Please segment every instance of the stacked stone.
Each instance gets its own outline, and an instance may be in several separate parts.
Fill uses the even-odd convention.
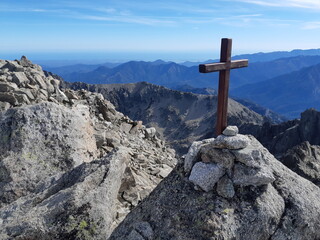
[[[59,89],[60,81],[49,74],[45,74],[39,65],[34,64],[24,56],[19,60],[12,61],[4,60],[0,60],[0,110],[5,110],[11,107],[26,105],[32,103],[36,103],[44,101],[58,102],[69,101],[68,97]]]
[[[257,186],[269,184],[275,180],[272,171],[267,166],[268,160],[261,151],[258,150],[251,144],[250,137],[244,135],[238,134],[238,128],[235,126],[228,126],[223,132],[223,134],[218,136],[216,139],[209,139],[199,142],[194,142],[185,159],[184,168],[187,175],[189,175],[189,180],[199,188],[207,192],[214,190],[216,190],[219,195],[226,198],[232,198],[235,194],[235,186]]]

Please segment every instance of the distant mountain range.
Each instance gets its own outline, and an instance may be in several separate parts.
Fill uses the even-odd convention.
[[[232,59],[249,58],[249,67],[240,69],[232,70],[230,84],[231,96],[251,102],[257,103],[262,106],[284,115],[289,118],[299,117],[299,113],[310,107],[317,107],[316,100],[319,93],[310,88],[304,90],[309,92],[303,92],[307,97],[308,101],[302,101],[295,92],[290,90],[301,85],[300,81],[304,81],[308,87],[312,83],[308,84],[306,81],[312,81],[311,77],[317,79],[317,75],[308,74],[306,68],[310,69],[314,66],[320,63],[320,49],[312,50],[296,50],[289,52],[260,53],[236,56]],[[218,73],[206,74],[202,74],[198,72],[198,66],[185,66],[199,63],[178,64],[173,62],[167,62],[160,60],[152,62],[136,61],[132,61],[118,65],[107,64],[97,65],[75,65],[56,68],[44,68],[61,76],[68,82],[84,82],[90,84],[134,83],[143,81],[179,90],[184,90],[180,88],[194,88],[191,92],[198,88],[197,93],[205,93],[206,89],[217,89],[218,83]],[[295,75],[295,83],[279,83],[279,86],[287,86],[284,88],[279,88],[270,84],[276,78],[275,82],[285,80]],[[267,94],[264,90],[271,89],[273,86],[277,91],[276,98],[273,90]],[[305,71],[299,74],[293,72]],[[288,95],[292,97],[283,97]]]
[[[311,49],[305,50],[295,49],[297,50],[287,51],[278,51],[266,53],[261,52],[252,54],[245,54],[233,56],[232,59],[236,60],[243,59],[248,59],[250,63],[257,62],[266,62],[271,61],[282,58],[287,58],[299,56],[309,56],[320,55],[320,49]],[[191,62],[189,61],[181,63],[181,65],[188,66],[188,67],[192,66],[196,66],[202,63],[207,63],[211,62],[220,61],[217,59],[215,60],[208,60],[204,62]]]
[[[297,118],[301,112],[308,108],[313,108],[320,109],[320,64],[309,67],[283,75],[264,81],[243,86],[233,90],[231,94],[243,98],[248,99],[271,109],[290,118]]]
[[[92,65],[63,67],[59,69],[47,69],[63,77],[66,81],[73,82],[83,82],[91,84],[129,83],[144,81],[159,85],[165,86],[171,88],[176,88],[177,86],[188,85],[198,88],[207,88],[205,87],[217,88],[218,80],[218,73],[208,74],[201,74],[198,70],[198,66],[188,67],[171,62],[155,62],[131,61],[112,68],[101,66],[95,68]],[[297,57],[280,59],[269,62],[265,62],[249,63],[249,68],[237,69],[232,71],[231,76],[230,88],[235,88],[246,84],[258,82],[265,80],[310,66],[320,63],[320,56],[299,56]],[[78,67],[82,70],[72,71]]]

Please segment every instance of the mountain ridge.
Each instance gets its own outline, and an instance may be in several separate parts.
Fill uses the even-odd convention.
[[[289,117],[294,118],[298,117],[301,112],[308,108],[313,108],[320,109],[319,99],[320,101],[320,64],[313,66],[304,68],[298,71],[283,75],[264,81],[243,86],[233,90],[230,93],[240,98],[248,99]]]

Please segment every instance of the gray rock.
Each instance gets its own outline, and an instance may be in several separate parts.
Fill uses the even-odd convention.
[[[141,121],[136,121],[138,122],[134,122],[133,126],[130,131],[131,134],[136,134],[140,131],[138,130],[142,130],[143,126],[142,124],[144,123]]]
[[[14,83],[15,83],[19,86],[20,86],[24,83],[27,83],[28,82],[28,78],[26,76],[24,72],[14,72],[12,76],[14,78],[12,79]]]
[[[104,131],[98,130],[100,131],[96,131],[94,135],[94,136],[96,140],[97,147],[100,148],[106,143],[106,132]]]
[[[227,126],[227,127],[222,133],[223,135],[228,136],[236,136],[239,132],[239,130],[237,126]]]
[[[195,141],[197,142],[193,142],[188,151],[187,155],[185,156],[184,163],[184,170],[186,174],[189,174],[193,166],[198,160],[197,161],[197,156],[200,150],[202,143],[201,141]]]
[[[42,76],[37,72],[34,75],[33,73],[32,79],[36,84],[40,86],[41,89],[45,90],[47,89],[47,85],[44,80]]]
[[[197,162],[193,167],[190,175],[189,180],[202,189],[207,192],[213,190],[214,186],[225,173],[225,170],[220,166],[216,164],[210,163]]]
[[[293,171],[312,182],[320,187],[320,146],[312,145],[308,142],[304,142],[302,143],[287,151],[287,152],[280,160],[281,162]]]
[[[123,132],[128,133],[129,133],[132,128],[132,125],[124,122],[122,124],[121,122],[120,128]]]
[[[0,219],[3,219],[6,227],[0,229],[0,236],[7,236],[2,239],[9,239],[13,237],[18,237],[21,239],[39,238],[44,239],[40,236],[47,235],[47,239],[68,239],[72,236],[76,236],[80,239],[107,239],[111,232],[111,226],[116,214],[116,201],[118,192],[126,165],[129,160],[129,155],[126,149],[122,148],[109,157],[89,163],[84,163],[62,175],[57,175],[37,184],[37,195],[31,195],[27,198],[21,198],[0,209]]]
[[[167,165],[163,164],[163,165],[160,169],[159,173],[158,174],[161,178],[165,178],[166,177],[171,173],[172,169],[173,168]]]
[[[242,163],[249,167],[260,167],[261,165],[266,163],[263,158],[260,151],[254,147],[250,145],[249,146],[243,149],[237,150],[232,150],[233,153],[237,161]]]
[[[249,141],[248,137],[244,135],[239,134],[235,136],[228,136],[220,135],[216,138],[214,142],[212,142],[212,147],[217,148],[236,149],[242,149],[248,146]]]
[[[15,91],[14,96],[17,100],[19,104],[17,105],[30,104],[30,99],[29,101],[27,94],[26,96],[25,92],[18,93],[16,92]]]
[[[204,144],[211,143],[216,139],[214,138],[210,138],[208,139],[203,139],[202,142]]]
[[[20,65],[24,67],[33,67],[33,63],[29,60],[28,60],[26,56],[22,56],[20,60]]]
[[[236,185],[245,186],[253,185],[254,186],[266,185],[275,181],[275,179],[272,173],[273,172],[269,169],[265,167],[261,168],[253,168],[237,163],[236,163],[234,167],[233,183]]]
[[[147,138],[151,139],[155,137],[156,133],[156,129],[153,127],[149,128],[146,128],[145,131],[146,138]]]
[[[69,89],[68,89],[64,91],[65,95],[70,99],[75,99],[75,100],[79,99],[77,95],[76,96],[75,92]]]
[[[14,83],[10,82],[0,82],[0,92],[7,92],[17,90],[18,86]]]
[[[5,111],[9,109],[11,105],[7,102],[1,102],[0,100],[0,111]]]
[[[35,100],[35,97],[30,89],[25,88],[21,88],[18,90],[14,91],[14,93],[19,94],[23,94],[27,96],[28,100]]]
[[[85,162],[90,162],[97,154],[96,142],[93,136],[93,130],[89,116],[88,109],[80,111],[79,107],[72,110],[66,108],[52,103],[43,103],[36,105],[13,109],[0,115],[0,140],[1,149],[0,153],[4,156],[1,162],[1,167],[6,170],[7,174],[13,177],[10,183],[0,186],[0,199],[16,199],[27,194],[34,189],[37,179],[42,179],[58,173],[63,170],[66,171]]]
[[[65,94],[59,89],[56,89],[54,94],[52,94],[52,98],[53,96],[57,101],[61,103],[68,102],[69,102],[69,100]],[[49,91],[48,93],[50,94]]]
[[[14,106],[18,105],[18,101],[15,95],[16,94],[14,94],[10,92],[0,92],[0,101],[3,102],[7,102]]]
[[[200,157],[202,161],[203,162],[210,163],[208,162],[216,163],[228,169],[230,169],[232,168],[234,164],[235,156],[227,149],[220,149],[212,148],[212,145],[210,144],[206,144],[201,147],[200,153]]]
[[[230,198],[234,197],[235,193],[235,192],[232,180],[226,175],[220,179],[217,184],[217,193],[222,197],[226,198]]]
[[[47,85],[45,89],[46,89],[49,94],[54,94],[52,93],[61,94],[60,93],[61,91],[58,93],[57,92],[57,90],[60,90],[60,89],[54,87],[51,83],[51,79],[49,78],[45,79],[46,86]],[[63,95],[65,95],[64,92]]]
[[[19,63],[15,61],[5,61],[7,62],[6,64],[2,66],[2,70],[3,69],[7,68],[9,71],[16,72],[23,72],[24,70],[23,66],[19,65]]]

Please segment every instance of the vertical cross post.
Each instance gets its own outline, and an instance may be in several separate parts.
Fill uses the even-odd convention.
[[[221,41],[221,46],[220,61],[219,63],[201,64],[199,66],[199,71],[202,73],[207,73],[219,71],[219,78],[218,101],[217,112],[216,131],[216,135],[220,135],[224,130],[227,126],[228,97],[229,86],[230,72],[231,69],[237,68],[248,67],[248,60],[241,60],[231,61],[232,39],[224,38]]]
[[[217,116],[216,131],[216,135],[220,135],[222,132],[227,126],[227,121],[228,99],[229,84],[230,74],[231,53],[232,49],[232,39],[223,38],[221,42],[220,62],[225,62],[227,66],[225,70],[221,70],[219,73],[219,80],[218,99]]]

